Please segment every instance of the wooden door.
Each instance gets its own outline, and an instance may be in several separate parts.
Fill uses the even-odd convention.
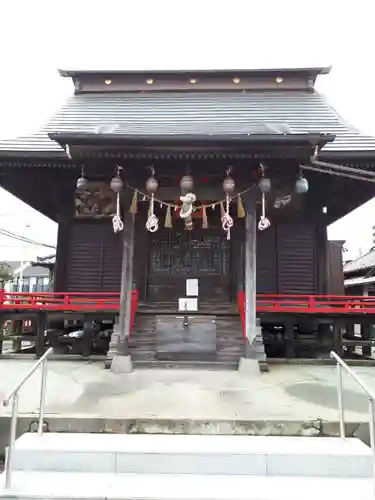
[[[166,302],[177,302],[178,298],[186,296],[186,278],[199,278],[199,301],[221,300],[226,302],[229,297],[229,285],[230,243],[220,229],[196,229],[198,230],[186,231],[161,230],[151,235],[148,274],[148,288],[147,299],[151,301]]]

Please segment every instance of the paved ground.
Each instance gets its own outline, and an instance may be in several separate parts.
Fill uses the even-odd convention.
[[[161,370],[138,370],[126,375],[116,375],[103,368],[103,363],[95,363],[71,361],[52,361],[49,366],[46,413],[51,416],[149,419],[250,420],[310,421],[318,419],[333,421],[337,420],[337,401],[334,368],[329,366],[271,366],[270,372],[255,376],[245,376],[237,372]],[[346,417],[348,422],[367,422],[367,400],[353,381],[344,377]],[[31,360],[0,360],[0,399],[4,396],[30,368],[35,363]],[[37,414],[39,402],[40,373],[36,373],[25,385],[20,398],[20,415]],[[362,367],[355,370],[375,392],[375,367]],[[1,408],[2,416],[8,415],[11,408]]]

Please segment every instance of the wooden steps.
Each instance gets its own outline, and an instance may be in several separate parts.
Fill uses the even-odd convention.
[[[129,344],[131,355],[135,365],[150,368],[181,368],[224,369],[237,369],[239,360],[243,354],[244,346],[242,335],[240,318],[232,305],[223,304],[221,310],[211,314],[205,313],[200,309],[199,313],[189,313],[190,323],[198,326],[194,326],[199,330],[199,324],[203,329],[201,334],[206,333],[208,326],[215,336],[216,328],[216,349],[211,352],[177,352],[171,352],[167,355],[160,352],[160,335],[165,324],[165,330],[169,330],[169,335],[173,340],[173,331],[176,331],[176,340],[181,334],[183,314],[173,311],[165,304],[145,305],[141,305],[137,314]]]

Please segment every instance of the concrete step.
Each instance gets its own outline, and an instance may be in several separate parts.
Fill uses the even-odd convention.
[[[7,491],[3,489],[4,473],[1,478],[0,498],[24,500],[38,499],[61,500],[75,499],[142,500],[213,500],[313,500],[331,498],[338,498],[342,500],[369,500],[374,498],[372,479],[332,478],[322,478],[238,476],[222,475],[217,476],[193,475],[126,475],[109,473],[15,472],[12,479],[12,487]]]
[[[165,435],[45,433],[41,438],[35,433],[26,433],[17,440],[14,452],[14,469],[21,471],[39,471],[156,474],[215,474],[269,476],[338,477],[369,478],[372,473],[372,463],[371,450],[358,439],[322,438],[314,437],[226,436],[210,435]]]

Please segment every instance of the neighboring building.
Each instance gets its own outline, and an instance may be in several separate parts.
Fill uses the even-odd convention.
[[[12,270],[13,276],[13,281],[5,284],[5,290],[9,292],[48,292],[52,291],[52,277],[50,269],[47,268],[41,265],[35,265],[31,262],[7,261]]]
[[[345,264],[344,267],[345,287],[347,295],[360,295],[364,296],[371,295],[375,295],[375,246],[368,253],[360,257]]]
[[[337,327],[340,314],[365,314],[365,309],[350,311],[350,304],[344,308],[320,296],[342,286],[329,270],[332,258],[341,269],[341,251],[338,245],[330,254],[326,227],[373,197],[373,182],[362,182],[375,179],[375,140],[348,125],[314,88],[316,77],[329,73],[329,68],[273,69],[269,70],[175,71],[61,71],[61,76],[72,79],[75,93],[44,129],[31,136],[0,142],[0,169],[2,186],[59,224],[54,289],[58,294],[54,303],[41,305],[39,331],[46,315],[56,313],[61,299],[60,317],[79,311],[86,315],[85,330],[93,317],[118,316],[109,354],[117,361],[131,355],[137,362],[212,361],[224,366],[237,365],[240,358],[255,358],[265,365],[265,352],[284,357],[326,355],[332,347],[332,331]],[[139,297],[139,306],[131,337],[133,302],[133,297]],[[340,334],[334,335],[336,349],[340,352]],[[330,328],[318,334],[319,325]],[[63,292],[80,293],[78,297]]]

